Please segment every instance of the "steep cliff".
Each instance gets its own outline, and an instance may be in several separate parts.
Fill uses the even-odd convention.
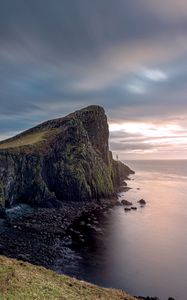
[[[34,206],[56,206],[61,205],[62,201],[66,201],[71,200],[75,201],[104,198],[109,197],[113,194],[116,186],[120,184],[123,179],[132,172],[129,168],[119,162],[114,161],[109,151],[108,140],[109,135],[107,119],[103,108],[98,106],[91,106],[75,112],[63,118],[47,121],[12,138],[4,141],[0,143],[0,203],[7,207],[20,202],[28,203]]]

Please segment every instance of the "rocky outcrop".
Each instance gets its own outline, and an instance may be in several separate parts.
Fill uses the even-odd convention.
[[[132,171],[121,162],[113,160],[111,152],[109,152],[108,139],[109,135],[107,119],[103,108],[98,106],[90,106],[65,117],[45,122],[10,139],[4,141],[0,143],[0,202],[2,206],[9,207],[17,203],[27,203],[33,206],[61,206],[64,201],[75,201],[105,198],[112,196],[116,188]]]
[[[132,206],[132,202],[129,201],[124,199],[124,200],[121,201],[122,204],[126,206]]]
[[[137,202],[141,205],[146,205],[146,201],[143,199],[141,199]]]

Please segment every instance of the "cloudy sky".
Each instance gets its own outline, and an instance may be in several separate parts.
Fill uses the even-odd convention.
[[[65,0],[0,0],[0,139],[11,136],[42,121],[56,117],[62,116],[74,110],[92,104],[98,104],[104,106],[109,118],[111,136],[110,141],[111,148],[122,159],[150,159],[187,158],[187,0]]]

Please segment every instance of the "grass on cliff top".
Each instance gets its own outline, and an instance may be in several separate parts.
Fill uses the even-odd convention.
[[[36,266],[23,262],[0,256],[0,300],[59,300],[57,299],[66,300],[123,300],[135,300],[135,298],[128,295],[122,291],[110,289],[106,289],[77,280],[63,275],[59,275],[54,272],[41,267]]]
[[[44,141],[48,135],[49,131],[45,130],[47,131],[42,131],[30,133],[23,135],[18,136],[17,138],[15,137],[14,139],[10,139],[4,142],[0,143],[0,149],[7,149],[20,147],[25,146],[33,145],[40,142]]]
[[[0,142],[0,150],[3,149],[12,149],[20,147],[29,146],[36,145],[34,144],[39,144],[44,141],[48,139],[49,137],[54,135],[58,133],[60,131],[57,129],[46,129],[48,130],[35,131],[28,133],[24,133],[9,139],[4,141]]]

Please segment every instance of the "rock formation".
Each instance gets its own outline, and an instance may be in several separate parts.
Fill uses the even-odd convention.
[[[114,161],[108,145],[109,132],[108,128],[107,119],[103,108],[98,106],[90,106],[65,117],[45,122],[14,137],[6,140],[0,143],[0,203],[4,206],[9,207],[18,203],[27,203],[33,206],[54,206],[62,205],[63,201],[76,201],[105,198],[112,196],[116,188],[132,171],[126,166],[118,161]]]

